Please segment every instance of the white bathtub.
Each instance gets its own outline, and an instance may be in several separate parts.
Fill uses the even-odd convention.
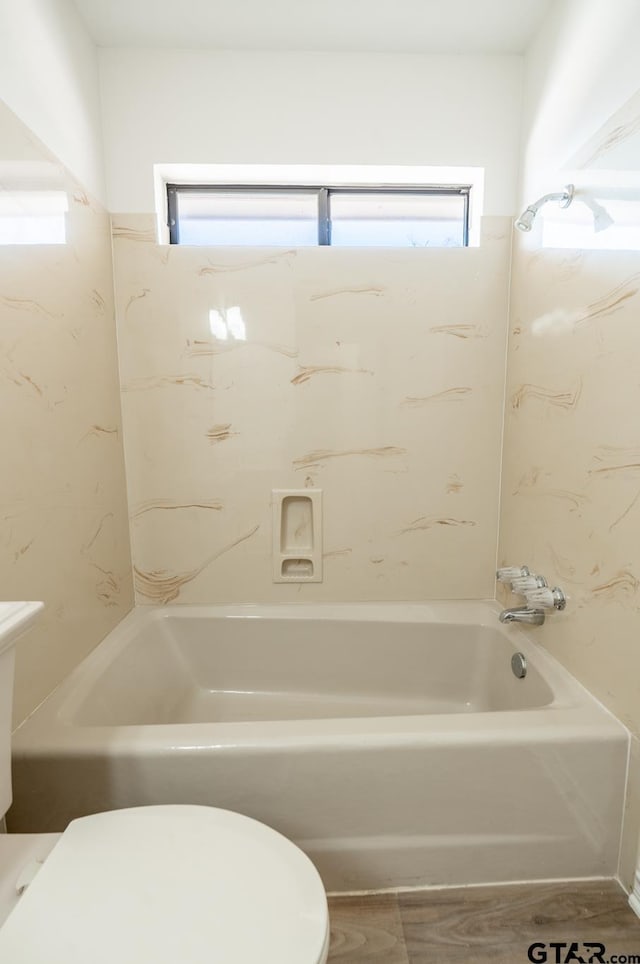
[[[502,628],[492,603],[438,603],[421,605],[382,604],[263,607],[146,607],[133,612],[14,734],[14,801],[9,828],[24,832],[61,830],[71,818],[98,810],[152,803],[202,803],[228,808],[262,820],[296,841],[315,861],[329,890],[339,890],[616,875],[628,749],[628,732],[519,627]],[[516,679],[509,666],[512,654],[519,649],[530,664],[526,679]]]

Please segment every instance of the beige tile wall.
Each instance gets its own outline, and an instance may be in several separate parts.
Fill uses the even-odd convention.
[[[18,642],[14,714],[17,722],[32,710],[129,610],[133,601],[118,383],[109,218],[64,171],[8,109],[0,107],[0,187],[5,193],[54,183],[67,193],[69,203],[67,244],[63,245],[0,245],[0,437],[2,441],[2,470],[0,474],[0,594],[3,599],[43,599],[47,607],[38,625]]]
[[[501,563],[529,563],[570,595],[566,612],[553,615],[537,634],[545,646],[637,735],[640,731],[640,569],[638,552],[640,536],[640,253],[631,251],[579,251],[538,248],[520,235],[515,242],[512,290],[500,548]]]
[[[486,219],[481,248],[400,251],[319,249],[284,251],[156,246],[153,217],[114,216],[113,232],[125,443],[137,598],[140,603],[453,598],[493,597],[511,228],[508,219]],[[303,585],[272,584],[271,489],[320,486],[324,495],[324,583]],[[229,319],[242,317],[247,339],[223,340],[211,335],[210,314]]]

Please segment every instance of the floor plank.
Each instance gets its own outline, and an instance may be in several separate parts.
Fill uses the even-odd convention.
[[[397,896],[410,964],[457,964],[462,961],[468,964],[515,964],[528,961],[527,950],[532,943],[567,942],[599,942],[605,945],[607,958],[614,953],[640,954],[640,922],[627,906],[625,894],[615,882],[604,881],[573,884],[546,884],[415,892]],[[556,950],[547,948],[549,961],[555,961]],[[579,953],[588,958],[581,947]]]
[[[396,895],[380,894],[361,897],[338,897],[329,899],[329,909],[331,925],[331,939],[328,964],[363,964],[409,964],[404,941],[402,924]]]
[[[592,952],[583,946],[587,941],[605,945],[604,959],[608,960],[615,955],[640,955],[640,921],[628,907],[626,895],[614,881],[481,887],[330,898],[331,938],[329,964],[502,964],[528,964],[528,947],[535,942],[545,945],[549,964],[556,964],[556,949],[549,947],[551,942],[565,942],[567,949],[558,949],[559,960],[565,961],[572,942],[578,942],[577,954],[588,962]]]

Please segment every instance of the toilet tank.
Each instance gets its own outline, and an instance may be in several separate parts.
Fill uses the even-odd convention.
[[[43,609],[43,602],[8,602],[0,601],[0,820],[4,817],[11,803],[12,797],[11,772],[11,739],[13,694],[15,659],[15,644],[17,639],[26,632]]]

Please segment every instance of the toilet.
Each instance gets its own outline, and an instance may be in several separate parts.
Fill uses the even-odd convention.
[[[0,929],[0,964],[193,964],[326,964],[329,941],[327,901],[319,874],[304,853],[285,837],[257,821],[234,812],[203,806],[161,805],[98,813],[72,821],[62,834],[0,835],[0,907],[13,905]],[[11,803],[10,742],[10,716],[15,638],[30,624],[34,613],[11,633],[3,633],[3,613],[0,609],[0,796],[0,816]]]

